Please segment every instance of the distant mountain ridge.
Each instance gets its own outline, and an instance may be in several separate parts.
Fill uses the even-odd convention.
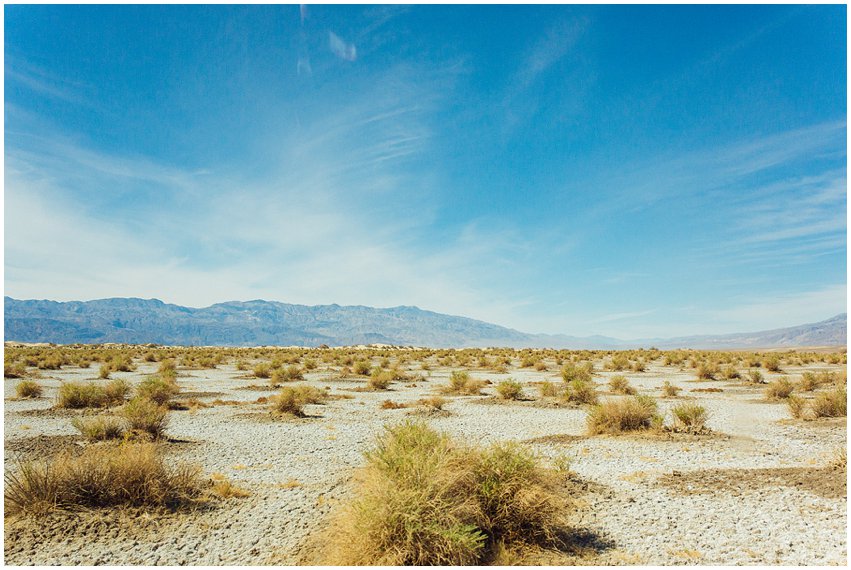
[[[829,346],[846,344],[847,322],[845,313],[822,322],[756,333],[635,340],[629,341],[600,336],[582,337],[559,335],[530,334],[478,320],[428,311],[410,306],[388,308],[330,305],[308,306],[261,300],[223,302],[199,309],[164,303],[158,299],[116,298],[87,301],[60,302],[45,300],[18,300],[4,296],[4,340],[21,342],[162,344],[171,345],[250,346],[268,345],[291,346],[339,346],[377,343],[408,346],[425,346],[437,348],[498,346],[509,347],[593,348],[607,349],[657,346],[661,348],[765,348],[790,346]]]

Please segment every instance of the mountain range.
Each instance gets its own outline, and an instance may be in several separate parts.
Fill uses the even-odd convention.
[[[156,299],[116,298],[88,301],[18,300],[4,296],[4,340],[17,342],[86,343],[111,343],[216,346],[299,346],[381,344],[442,348],[487,346],[610,349],[654,346],[660,348],[761,348],[846,345],[847,335],[846,313],[821,322],[761,332],[657,339],[622,340],[610,337],[531,334],[473,319],[443,314],[408,306],[388,308],[330,305],[307,306],[260,300],[225,302],[202,308],[192,308],[166,303]]]

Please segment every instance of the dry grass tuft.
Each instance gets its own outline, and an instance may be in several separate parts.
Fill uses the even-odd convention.
[[[593,405],[598,403],[598,396],[594,382],[589,380],[574,379],[568,383],[562,395],[562,399],[569,402],[577,404],[588,404]]]
[[[771,382],[767,386],[765,392],[766,397],[771,400],[779,400],[788,398],[792,393],[794,389],[794,385],[786,377],[782,377]]]
[[[561,395],[562,388],[554,383],[547,381],[543,381],[539,386],[539,391],[542,398],[557,397]]]
[[[130,435],[147,437],[157,440],[165,437],[165,430],[168,424],[168,408],[146,398],[136,397],[131,400],[121,409],[120,414],[127,422]]]
[[[377,368],[373,370],[367,383],[368,389],[376,391],[386,390],[395,378],[393,372]]]
[[[562,527],[565,505],[557,493],[554,475],[541,467],[538,458],[517,444],[497,445],[487,449],[466,448],[421,423],[406,423],[388,428],[372,450],[366,454],[367,465],[359,474],[356,498],[336,518],[329,536],[331,543],[327,553],[331,564],[360,565],[471,565],[484,563],[496,544],[516,542],[553,541]]]
[[[271,408],[273,413],[293,416],[298,417],[305,417],[304,406],[310,404],[324,404],[328,398],[328,392],[309,385],[302,385],[298,386],[286,386],[275,396],[269,399],[272,403]]]
[[[383,401],[380,405],[380,409],[400,409],[408,407],[406,404],[395,402],[388,399]]]
[[[153,444],[123,444],[115,446],[91,446],[78,456],[62,453],[48,461],[19,463],[17,470],[5,476],[5,506],[7,513],[40,514],[55,508],[103,508],[123,505],[139,507],[155,507],[178,508],[200,496],[202,487],[198,469],[184,464],[173,467],[167,466]]]
[[[630,385],[626,377],[622,375],[616,375],[611,377],[609,383],[609,388],[613,393],[627,395],[636,395],[636,389]]]
[[[670,383],[670,381],[665,381],[662,388],[663,397],[670,398],[677,397],[681,389],[677,387]]]
[[[143,398],[148,399],[160,406],[164,406],[168,404],[171,399],[179,393],[180,389],[175,382],[167,380],[158,376],[152,376],[147,378],[138,385],[136,391],[137,396]]]
[[[677,432],[694,433],[701,433],[707,430],[706,423],[709,417],[708,413],[704,407],[696,404],[683,403],[671,409],[671,413],[674,419],[673,430]]]
[[[251,493],[243,489],[232,484],[229,479],[223,475],[217,473],[212,476],[212,485],[208,492],[212,495],[221,499],[238,498],[245,498],[251,495]]]
[[[124,431],[124,424],[121,419],[113,416],[96,416],[94,417],[87,417],[73,418],[71,422],[74,427],[89,441],[102,441],[119,439],[123,437]]]
[[[519,382],[509,379],[508,380],[502,381],[496,386],[496,390],[500,398],[507,400],[518,400],[523,398],[523,393],[522,386]]]
[[[42,396],[43,392],[42,386],[33,380],[23,380],[16,385],[15,390],[18,398],[38,398]]]
[[[832,390],[818,393],[811,403],[812,410],[815,417],[845,417],[847,414],[847,392],[845,386],[838,386]]]
[[[655,401],[650,396],[631,396],[621,399],[609,399],[594,407],[588,412],[587,423],[589,433],[593,435],[598,434],[617,434],[622,432],[648,429],[660,423]]]
[[[59,387],[56,404],[57,407],[75,409],[104,407],[122,404],[129,390],[129,384],[123,380],[113,380],[102,386],[98,384],[77,382],[65,382]]]
[[[450,376],[450,384],[443,387],[441,391],[446,394],[469,395],[481,395],[482,388],[486,385],[484,381],[471,378],[468,372],[464,371],[453,371]]]

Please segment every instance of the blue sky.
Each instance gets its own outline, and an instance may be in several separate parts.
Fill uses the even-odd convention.
[[[846,310],[846,6],[420,6],[34,6],[6,5],[5,10],[5,294],[15,297],[63,300],[134,296],[193,306],[258,298],[308,304],[407,305],[468,316],[528,331],[632,338],[757,330],[821,320]]]

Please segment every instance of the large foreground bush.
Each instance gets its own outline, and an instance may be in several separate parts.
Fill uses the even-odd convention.
[[[485,562],[495,546],[519,542],[542,543],[555,541],[567,508],[556,490],[556,475],[541,467],[536,456],[517,444],[498,444],[486,449],[467,448],[421,423],[407,423],[386,429],[374,449],[366,454],[367,464],[358,477],[356,498],[337,517],[330,533],[329,563],[349,565],[470,565]]]
[[[22,463],[5,477],[5,508],[8,513],[36,514],[55,508],[94,508],[124,505],[140,507],[176,507],[200,495],[202,488],[199,469],[184,464],[173,467],[166,465],[154,444],[122,444],[110,446],[91,446],[77,457],[65,452],[47,461]]]

